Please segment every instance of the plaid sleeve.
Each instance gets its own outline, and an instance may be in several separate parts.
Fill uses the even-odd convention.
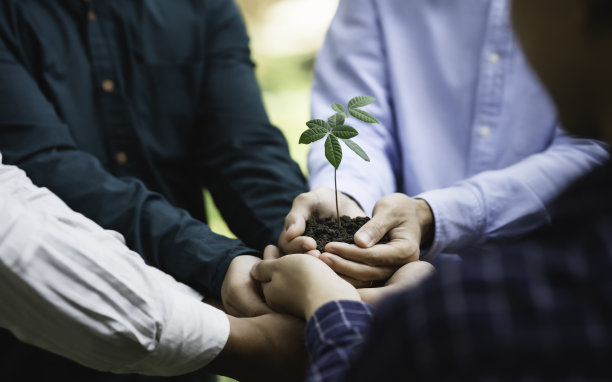
[[[363,302],[343,300],[329,302],[318,309],[308,322],[306,328],[306,343],[311,363],[307,377],[307,381],[339,381],[350,366],[350,360],[359,350],[364,341],[364,337],[371,323],[373,307]]]

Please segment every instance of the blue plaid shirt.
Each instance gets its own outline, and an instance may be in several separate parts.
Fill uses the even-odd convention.
[[[307,324],[307,344],[312,360],[308,381],[483,380],[539,381],[544,380],[612,380],[612,220],[612,166],[608,165],[587,176],[550,206],[555,213],[552,225],[517,243],[494,243],[459,263],[440,264],[436,275],[428,279],[418,288],[396,294],[385,300],[372,316],[370,307],[362,303],[343,301],[330,303],[320,308]]]

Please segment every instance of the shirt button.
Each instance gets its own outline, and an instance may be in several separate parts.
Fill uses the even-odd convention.
[[[495,53],[491,53],[488,58],[490,63],[492,64],[496,64],[500,61],[500,57],[499,54]]]
[[[128,158],[126,153],[124,152],[118,152],[115,157],[117,163],[121,165],[127,163]]]
[[[90,10],[90,11],[87,12],[87,16],[89,21],[92,22],[96,21],[96,16],[95,12],[94,12]]]
[[[483,138],[484,138],[488,137],[491,133],[491,128],[488,126],[481,126],[479,130],[479,135]]]
[[[102,81],[101,86],[104,91],[108,93],[113,92],[115,88],[115,86],[114,81],[113,81],[109,79],[106,79]]]

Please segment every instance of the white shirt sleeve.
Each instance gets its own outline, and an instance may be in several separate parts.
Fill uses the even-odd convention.
[[[223,312],[204,303],[199,293],[155,268],[146,265],[141,257],[126,246],[121,235],[104,229],[72,210],[47,189],[34,186],[24,172],[15,167],[0,164],[0,325],[14,333],[20,340],[66,357],[86,366],[103,371],[165,376],[183,374],[203,367],[218,355],[225,345],[229,334],[229,321]]]

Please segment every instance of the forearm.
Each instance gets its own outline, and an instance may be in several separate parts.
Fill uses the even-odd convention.
[[[286,140],[281,131],[269,122],[255,76],[249,50],[249,40],[239,11],[235,3],[222,0],[213,0],[207,5],[209,18],[208,23],[211,35],[215,36],[207,46],[206,55],[207,68],[199,101],[199,110],[196,123],[199,127],[196,165],[202,178],[202,183],[208,188],[225,221],[234,234],[248,245],[262,251],[267,244],[276,243],[283,226],[284,218],[289,211],[294,198],[306,190],[306,183],[300,168],[290,156]]]
[[[517,237],[548,223],[550,218],[548,206],[564,189],[591,170],[605,161],[608,156],[606,149],[599,142],[562,137],[546,151],[533,155],[514,165],[504,169],[484,172],[445,189],[428,191],[416,196],[427,201],[433,211],[435,223],[434,243],[428,249],[426,256],[434,256],[442,252],[456,253],[468,247],[490,239]]]
[[[120,235],[103,229],[83,216],[72,211],[54,195],[31,184],[22,172],[8,166],[1,166],[0,175],[3,181],[0,200],[3,222],[0,228],[3,250],[0,254],[0,325],[10,330],[21,340],[71,359],[93,369],[123,373],[138,373],[156,375],[173,375],[185,373],[202,367],[218,354],[227,339],[229,327],[224,313],[202,303],[200,294],[156,269],[145,264],[142,258],[125,246]]]
[[[242,381],[303,381],[307,363],[306,351],[304,345],[304,325],[302,321],[290,316],[278,314],[269,314],[252,318],[239,318],[228,316],[230,324],[230,333],[227,343],[220,354],[207,366],[206,370],[213,373],[230,377]]]
[[[307,323],[306,331],[307,347],[311,363],[307,379],[311,380],[338,381],[344,380],[345,373],[353,367],[353,360],[360,351],[372,320],[372,308],[364,303],[353,301],[332,301],[319,308]]]
[[[147,189],[142,182],[132,178],[116,178],[104,170],[93,156],[75,149],[51,149],[36,153],[19,162],[21,166],[37,185],[47,187],[71,207],[107,229],[114,230],[123,234],[129,247],[144,257],[148,264],[155,266],[197,289],[207,296],[219,297],[221,284],[230,262],[237,255],[255,252],[237,241],[213,233],[208,226],[194,219],[186,211],[173,207],[162,196]]]

